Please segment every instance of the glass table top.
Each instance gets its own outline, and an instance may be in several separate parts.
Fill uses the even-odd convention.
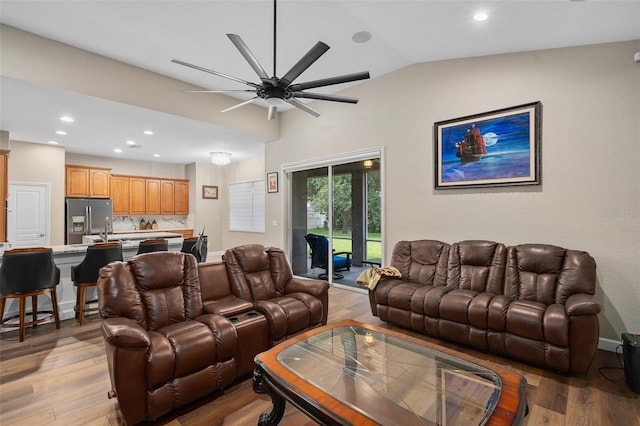
[[[502,382],[498,374],[486,368],[424,346],[393,336],[358,326],[350,325],[336,327],[316,334],[284,349],[277,356],[278,362],[290,371],[347,406],[380,424],[455,425],[484,424],[492,414],[500,397]]]

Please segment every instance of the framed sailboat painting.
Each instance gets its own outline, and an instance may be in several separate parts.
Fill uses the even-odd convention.
[[[526,104],[434,123],[435,189],[465,188],[494,186],[537,185],[541,183],[540,163],[541,159],[541,102],[535,102]]]

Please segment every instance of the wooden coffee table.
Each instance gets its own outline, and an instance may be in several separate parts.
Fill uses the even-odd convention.
[[[273,402],[273,411],[261,415],[258,425],[277,425],[282,418],[286,400],[322,425],[393,425],[444,425],[449,424],[508,425],[520,423],[527,409],[525,391],[526,380],[522,376],[455,351],[437,346],[397,332],[350,320],[317,328],[290,339],[256,356],[253,387],[255,392],[268,394]]]

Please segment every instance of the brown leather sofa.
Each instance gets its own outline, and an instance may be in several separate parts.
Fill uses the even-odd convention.
[[[198,264],[192,254],[165,252],[142,254],[123,262],[114,262],[101,269],[98,284],[99,309],[103,318],[102,327],[112,387],[111,397],[117,396],[122,413],[129,424],[155,419],[212,392],[222,390],[237,379],[246,377],[253,369],[253,356],[289,336],[326,323],[328,282],[294,278],[284,254],[281,250],[252,245],[229,250],[226,258],[244,259],[240,264],[224,262]],[[246,294],[247,278],[251,283],[250,294]],[[257,295],[272,296],[267,301]],[[241,264],[250,268],[244,273]]]
[[[400,241],[394,248],[391,264],[400,270],[403,278],[383,278],[375,288],[369,292],[372,313],[385,321],[435,337],[558,371],[582,373],[587,371],[594,357],[599,337],[598,314],[602,307],[595,299],[596,263],[588,253],[544,244],[526,244],[510,247],[491,241],[463,241],[452,244],[432,240]]]

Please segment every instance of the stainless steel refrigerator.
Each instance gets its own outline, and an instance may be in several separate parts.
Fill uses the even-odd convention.
[[[98,235],[107,228],[107,232],[111,232],[111,224],[113,213],[112,199],[92,199],[66,198],[66,244],[80,244],[84,235]]]

